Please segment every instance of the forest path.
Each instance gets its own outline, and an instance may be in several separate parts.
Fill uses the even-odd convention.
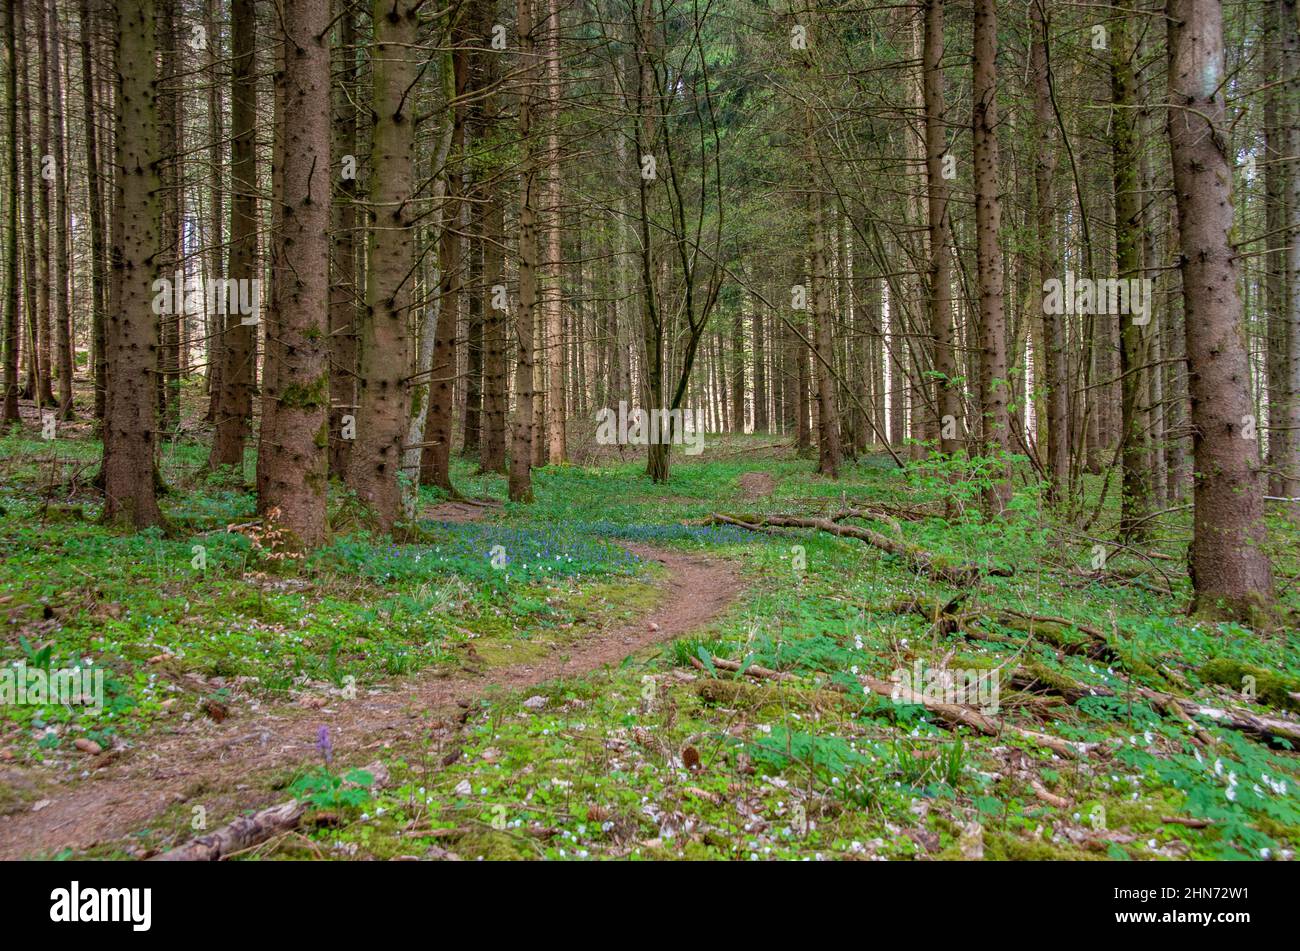
[[[45,791],[42,807],[0,817],[0,859],[14,859],[113,842],[148,827],[151,821],[181,803],[191,801],[214,814],[213,801],[228,800],[233,778],[239,784],[231,808],[257,789],[255,776],[320,759],[317,743],[321,726],[328,727],[332,747],[356,766],[387,743],[413,737],[424,719],[491,694],[516,692],[554,679],[584,674],[700,628],[720,614],[740,591],[736,566],[720,560],[628,543],[623,547],[666,568],[656,605],[649,613],[609,630],[595,630],[578,640],[566,642],[535,662],[491,668],[477,675],[431,670],[379,685],[380,692],[359,691],[355,700],[335,700],[318,710],[288,705],[264,706],[250,715],[239,708],[219,724],[204,718],[202,726],[143,737],[119,757],[73,785]],[[222,817],[212,814],[209,829]],[[31,779],[49,785],[34,772]]]

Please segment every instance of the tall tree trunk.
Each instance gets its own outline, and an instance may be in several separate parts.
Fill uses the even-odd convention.
[[[450,494],[456,494],[450,475],[451,444],[453,439],[454,397],[457,369],[457,343],[461,314],[463,223],[465,207],[461,170],[465,155],[465,107],[461,104],[468,88],[468,30],[458,29],[455,34],[457,48],[444,57],[449,85],[447,92],[452,122],[452,138],[447,167],[447,210],[439,243],[440,283],[438,295],[439,311],[428,397],[428,422],[420,472],[420,483],[434,485]]]
[[[282,173],[280,224],[274,239],[273,324],[268,320],[264,399],[275,404],[268,426],[264,420],[260,440],[267,451],[258,455],[265,472],[262,484],[262,512],[276,512],[291,544],[308,547],[320,544],[327,537],[326,509],[329,382],[327,365],[328,237],[332,186],[329,173],[330,129],[330,67],[327,29],[330,22],[329,0],[286,0],[284,8],[283,137],[280,153]]]
[[[177,19],[179,0],[156,0],[158,8],[157,38],[161,71],[159,81],[161,176],[161,242],[159,267],[162,278],[173,284],[172,301],[185,299],[184,249],[181,237],[182,223],[182,131],[180,121],[182,93],[177,49],[178,29]],[[159,425],[164,431],[173,432],[179,424],[180,368],[180,324],[184,316],[185,306],[164,307],[159,317],[161,347],[158,353],[158,371],[155,375]]]
[[[37,339],[32,353],[37,367],[38,396],[34,397],[38,406],[56,406],[52,390],[51,332],[53,287],[55,282],[51,235],[51,213],[53,182],[58,170],[50,151],[51,119],[47,65],[49,57],[49,43],[45,5],[38,3],[33,10],[37,25],[39,59],[35,62],[35,75],[40,117],[37,151],[39,186],[37,191],[39,216],[37,230],[38,254],[37,264],[38,286]]]
[[[818,473],[838,479],[842,456],[833,367],[834,345],[832,324],[833,318],[827,264],[827,246],[825,202],[819,177],[814,175],[809,201],[809,226],[811,277],[811,298],[814,326],[813,368],[816,379],[818,411]],[[805,109],[808,168],[818,169],[815,118],[811,106]]]
[[[115,201],[113,264],[119,289],[109,313],[106,329],[106,351],[110,386],[103,444],[104,522],[143,528],[161,524],[162,518],[155,495],[154,449],[155,445],[154,380],[158,343],[157,320],[153,310],[153,285],[160,249],[158,94],[156,71],[155,9],[153,0],[116,0]]]
[[[1122,6],[1111,30],[1111,78],[1113,110],[1110,118],[1115,212],[1116,258],[1119,279],[1125,282],[1142,278],[1143,203],[1139,188],[1141,157],[1137,136],[1136,41],[1132,35],[1133,11]],[[1151,510],[1149,460],[1149,412],[1147,406],[1148,341],[1145,325],[1135,320],[1131,305],[1128,314],[1115,315],[1121,326],[1120,372],[1121,400],[1120,447],[1122,470],[1120,537],[1125,540],[1145,539],[1146,514]],[[1145,319],[1150,319],[1150,299]]]
[[[97,71],[94,67],[93,46],[96,26],[91,16],[89,0],[80,0],[79,10],[85,139],[87,154],[87,198],[91,231],[92,267],[92,347],[94,391],[94,413],[97,431],[102,432],[107,387],[104,324],[108,301],[108,264],[107,259],[103,173],[100,163],[97,98],[95,92]]]
[[[224,100],[221,80],[222,46],[217,19],[220,0],[204,0],[204,20],[210,77],[207,99],[209,186],[210,199],[208,229],[208,280],[215,283],[223,280],[223,263],[225,210],[222,148],[224,141]],[[207,295],[205,295],[205,347],[206,361],[205,386],[209,397],[206,421],[213,424],[218,417],[223,363],[222,344],[224,338],[221,307],[214,313],[206,310]]]
[[[1008,384],[1006,329],[1003,293],[1003,261],[999,243],[1000,205],[998,190],[998,161],[996,89],[997,85],[996,64],[997,24],[994,0],[975,0],[974,29],[973,102],[973,135],[978,274],[980,303],[980,399],[983,417],[984,455],[1004,459],[1009,447]],[[995,464],[991,484],[985,494],[985,508],[992,514],[1000,514],[1011,500],[1010,466],[1002,460]]]
[[[225,276],[231,280],[248,282],[257,294],[259,219],[255,126],[257,105],[255,0],[231,0],[231,121],[230,164],[231,168],[230,239]],[[244,452],[251,426],[255,377],[256,320],[248,321],[238,307],[229,307],[228,303],[218,311],[223,330],[217,352],[222,360],[213,443],[208,466],[235,466],[242,480]],[[260,308],[260,300],[250,301]]]
[[[368,201],[370,228],[365,307],[359,320],[360,388],[356,422],[356,439],[348,460],[348,484],[371,511],[380,532],[391,532],[402,510],[400,474],[403,440],[407,419],[406,378],[409,360],[407,330],[415,271],[414,226],[415,205],[414,101],[410,93],[418,69],[412,52],[417,38],[416,0],[375,0],[372,20],[375,32],[371,64],[373,86],[371,144],[372,185]]]
[[[480,444],[480,472],[505,472],[507,392],[508,388],[506,361],[507,298],[503,272],[504,213],[501,193],[503,186],[501,175],[494,170],[483,184],[482,234],[483,278],[482,287],[476,290],[482,297],[484,361],[484,379],[482,433]],[[481,54],[483,88],[490,91],[483,104],[480,137],[489,141],[498,133],[499,99],[495,89],[499,74],[497,55],[490,50]],[[489,36],[497,14],[497,0],[481,0],[479,33],[484,37]]]
[[[768,377],[766,371],[767,350],[766,331],[766,305],[751,297],[752,315],[753,360],[753,430],[755,434],[767,434],[770,430],[768,402]]]
[[[329,309],[330,423],[329,471],[331,476],[345,479],[354,441],[344,436],[344,416],[352,416],[354,424],[359,417],[357,393],[358,373],[358,321],[360,296],[357,284],[357,210],[356,203],[358,164],[357,146],[358,42],[355,10],[348,0],[336,0],[342,7],[338,14],[338,71],[341,79],[334,94],[333,165],[338,190],[332,211],[331,266],[332,270]]]
[[[61,421],[73,419],[73,375],[74,371],[72,318],[69,294],[71,261],[69,243],[68,166],[68,151],[65,146],[63,85],[60,52],[61,46],[58,11],[53,5],[47,12],[49,18],[49,40],[46,72],[51,102],[52,153],[55,169],[55,211],[54,226],[55,252],[53,274],[54,289],[52,307],[52,315],[55,325],[57,359],[59,378],[58,417]]]
[[[5,211],[10,224],[5,236],[5,284],[3,344],[3,396],[0,405],[0,436],[12,427],[21,428],[18,401],[20,387],[18,379],[19,355],[19,247],[18,243],[19,221],[19,184],[20,168],[18,154],[18,26],[17,9],[19,0],[13,0],[7,7],[5,20],[7,57],[6,72],[6,131],[8,138],[6,151],[7,171]]]
[[[533,0],[518,0],[516,26],[520,42],[519,139],[522,145],[518,251],[518,274],[519,286],[516,319],[517,352],[516,367],[516,403],[509,472],[508,494],[511,501],[532,502],[531,467],[534,440],[533,343],[537,297],[537,214],[538,156],[532,128],[538,72],[534,41]]]
[[[1248,379],[1249,372],[1237,260],[1232,245],[1231,163],[1227,154],[1224,90],[1225,66],[1220,0],[1169,0],[1169,134],[1180,223],[1181,267],[1186,304],[1185,331],[1189,371],[1195,465],[1193,537],[1189,565],[1194,589],[1193,610],[1204,615],[1248,618],[1274,596],[1271,569],[1264,550],[1263,487]]]
[[[560,36],[561,18],[557,0],[548,0],[548,21],[544,29],[546,47],[547,135],[544,180],[545,225],[544,298],[546,334],[547,399],[546,404],[546,457],[550,464],[562,463],[566,457],[566,440],[564,378],[564,342],[562,312],[562,257],[561,158],[559,140],[560,98]]]
[[[1283,283],[1287,290],[1284,334],[1286,342],[1285,358],[1279,363],[1283,381],[1278,412],[1281,424],[1278,466],[1280,470],[1280,495],[1291,498],[1300,497],[1300,19],[1296,0],[1277,0],[1277,29],[1282,41],[1280,53],[1285,109],[1282,119],[1285,134],[1282,151],[1289,157],[1284,167],[1282,189],[1286,202],[1285,258]]]
[[[933,366],[937,381],[939,449],[943,454],[953,454],[961,449],[961,403],[956,362],[954,356],[951,299],[952,271],[951,229],[947,210],[949,189],[942,173],[947,152],[946,131],[946,112],[942,66],[944,51],[944,0],[926,0],[926,17],[923,51],[926,155],[930,249],[929,276],[929,312],[933,354]]]
[[[1033,0],[1031,7],[1033,30],[1030,52],[1034,88],[1035,134],[1040,145],[1035,160],[1036,231],[1039,290],[1045,292],[1046,282],[1059,279],[1054,226],[1053,181],[1057,158],[1056,129],[1051,101],[1047,46],[1050,36],[1045,7],[1048,0]],[[1039,311],[1044,328],[1044,342],[1041,369],[1044,378],[1038,388],[1046,397],[1047,469],[1050,497],[1057,502],[1064,498],[1069,481],[1070,453],[1070,423],[1067,351],[1067,318],[1065,314],[1048,314],[1043,306],[1045,296],[1039,293]],[[1036,372],[1041,368],[1036,361]]]

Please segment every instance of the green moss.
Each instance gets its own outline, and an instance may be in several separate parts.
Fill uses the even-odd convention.
[[[1253,666],[1228,658],[1220,657],[1206,663],[1197,671],[1202,680],[1227,686],[1236,691],[1244,691],[1250,682],[1245,678],[1254,678],[1254,693],[1257,698],[1273,707],[1300,712],[1300,701],[1292,694],[1300,694],[1300,680],[1278,673]]]
[[[1105,858],[1103,854],[1060,845],[1041,838],[1019,836],[992,830],[985,826],[984,836],[985,860],[1022,861],[1058,861],[1101,860]]]
[[[279,394],[279,405],[283,408],[294,408],[308,410],[320,409],[328,407],[328,374],[321,374],[314,380],[306,384],[289,383]]]

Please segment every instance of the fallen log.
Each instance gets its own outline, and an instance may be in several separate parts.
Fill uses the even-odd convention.
[[[859,677],[859,682],[866,688],[879,695],[885,696],[902,703],[919,705],[933,713],[950,726],[964,726],[989,736],[1014,735],[1051,750],[1064,757],[1075,759],[1085,757],[1089,749],[1088,744],[1075,743],[1008,723],[999,718],[982,713],[972,707],[935,701],[892,681],[883,681],[868,677]],[[795,680],[795,676],[752,665],[745,669],[745,673],[760,679]],[[712,661],[715,668],[739,672],[743,668],[739,662],[713,656]],[[827,684],[827,690],[843,693],[849,692],[842,684]],[[701,669],[705,665],[692,659]]]
[[[865,527],[841,524],[827,518],[761,514],[743,515],[714,513],[705,524],[729,524],[752,530],[761,530],[771,527],[813,528],[836,536],[856,539],[905,560],[912,569],[936,580],[960,587],[970,586],[986,575],[1008,576],[1012,571],[1004,568],[983,568],[970,564],[951,564],[904,540],[893,538]]]
[[[972,707],[933,701],[897,683],[867,677],[860,678],[865,687],[878,694],[905,703],[916,704],[937,715],[948,724],[966,726],[985,735],[996,737],[1006,735],[1016,736],[1048,749],[1065,758],[1076,759],[1086,758],[1090,748],[1089,744],[1067,741],[1054,736],[1014,725],[1002,719],[982,713]]]
[[[1275,716],[1260,714],[1234,707],[1213,705],[1133,684],[1134,694],[1151,702],[1154,706],[1191,725],[1198,739],[1208,746],[1214,738],[1196,724],[1192,717],[1202,717],[1222,726],[1268,744],[1280,746],[1289,743],[1292,749],[1300,749],[1300,723]],[[1042,668],[1022,668],[1014,670],[1009,681],[1014,688],[1030,690],[1037,689],[1064,696],[1072,705],[1087,696],[1120,697],[1115,690],[1106,687],[1082,684],[1054,671],[1048,674]]]
[[[176,848],[153,857],[151,861],[217,861],[231,854],[244,850],[297,826],[307,806],[295,799],[262,810],[250,816],[242,816],[209,834],[195,838]]]

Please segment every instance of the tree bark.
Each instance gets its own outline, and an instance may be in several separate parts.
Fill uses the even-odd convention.
[[[1171,0],[1169,8],[1169,134],[1180,223],[1181,267],[1186,304],[1185,328],[1195,458],[1194,525],[1189,567],[1194,589],[1193,610],[1198,614],[1250,619],[1255,610],[1272,602],[1272,572],[1264,550],[1263,487],[1248,379],[1248,356],[1244,338],[1243,309],[1238,287],[1239,267],[1231,243],[1233,217],[1231,164],[1226,145],[1222,11],[1220,0]]]
[[[227,279],[254,282],[259,274],[258,235],[259,226],[255,126],[257,105],[255,0],[231,0],[231,121],[230,162],[231,168],[230,237],[226,271]],[[220,308],[223,327],[218,351],[222,363],[212,450],[208,462],[208,467],[234,466],[242,480],[245,446],[251,426],[255,377],[256,322],[245,323],[245,317],[236,306]]]
[[[264,400],[275,404],[269,423],[262,426],[259,464],[265,468],[261,494],[262,512],[282,526],[290,545],[310,548],[323,542],[327,533],[326,508],[329,382],[327,361],[328,235],[331,199],[330,164],[330,68],[327,30],[330,20],[328,0],[286,0],[284,9],[283,136],[280,154],[282,172],[280,222],[274,241],[272,286],[274,323],[268,320]]]
[[[984,494],[985,509],[991,514],[1001,514],[1011,499],[1010,467],[1005,460],[1009,447],[1008,378],[1003,283],[1003,261],[999,243],[1000,201],[998,192],[997,93],[996,59],[997,27],[995,0],[974,0],[973,135],[978,274],[980,303],[980,399],[982,410],[984,455],[995,458],[991,484]]]
[[[10,224],[5,236],[5,284],[3,344],[3,395],[0,404],[0,436],[12,428],[21,428],[18,401],[20,386],[18,380],[19,355],[19,247],[18,242],[19,220],[18,97],[18,26],[17,9],[19,0],[13,0],[7,7],[5,18],[7,55],[6,74],[6,115],[8,139],[5,158],[7,162],[6,209]],[[82,0],[83,10],[87,0]]]
[[[944,0],[926,0],[926,17],[923,50],[926,158],[930,247],[928,298],[933,361],[937,387],[939,450],[947,456],[962,449],[960,431],[963,426],[957,366],[954,356],[951,299],[952,270],[951,229],[948,217],[949,190],[943,175],[944,158],[947,153],[946,116],[942,62],[944,51]]]
[[[532,127],[538,66],[533,36],[533,0],[517,0],[517,30],[520,44],[518,136],[522,145],[518,251],[518,275],[519,285],[516,315],[517,356],[516,361],[516,403],[509,471],[508,494],[512,501],[531,502],[533,498],[531,479],[534,434],[533,345],[537,292],[537,203],[538,163]]]
[[[154,463],[155,431],[154,407],[159,327],[153,308],[153,283],[160,250],[158,91],[156,69],[155,9],[153,0],[117,0],[115,11],[117,42],[115,121],[115,221],[113,262],[118,290],[105,327],[109,388],[102,463],[105,490],[104,523],[146,528],[163,522],[156,498]]]
[[[375,31],[371,65],[373,84],[371,147],[372,185],[368,202],[370,227],[365,307],[358,322],[360,339],[359,404],[356,414],[356,439],[348,460],[348,484],[370,511],[380,532],[391,532],[402,511],[400,474],[407,405],[405,379],[408,369],[408,323],[415,269],[414,232],[414,103],[410,93],[418,67],[412,53],[418,31],[415,0],[375,0],[372,20]]]
[[[359,418],[358,393],[358,320],[362,311],[357,280],[357,179],[360,162],[358,154],[356,97],[360,92],[357,43],[356,13],[349,0],[336,0],[344,7],[339,11],[338,48],[340,82],[334,98],[334,160],[331,167],[337,177],[337,195],[333,205],[331,279],[329,311],[330,411],[329,473],[332,477],[346,478],[354,441],[343,437],[344,416],[352,416],[354,424]]]

